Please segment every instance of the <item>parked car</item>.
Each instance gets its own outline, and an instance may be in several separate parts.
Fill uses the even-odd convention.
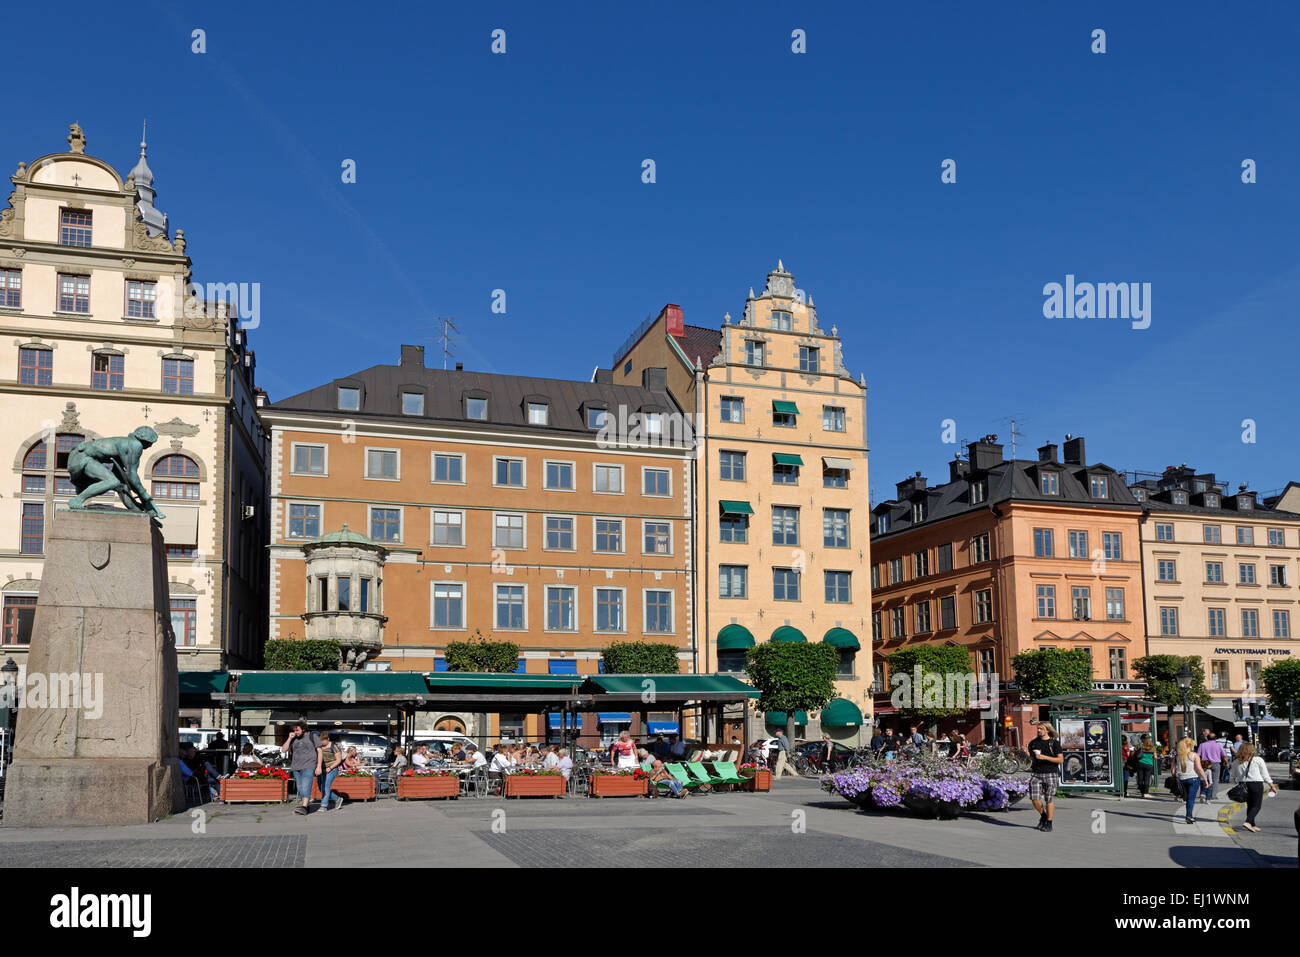
[[[390,743],[387,737],[379,733],[352,730],[319,729],[328,731],[332,742],[344,752],[350,747],[356,746],[359,757],[364,764],[382,764],[388,762],[390,755]]]
[[[486,746],[480,744],[466,735],[454,732],[435,732],[418,732],[405,742],[409,754],[412,749],[421,745],[427,745],[431,752],[441,755],[451,750],[453,745],[463,748],[469,745],[473,745],[481,750],[486,751]]]

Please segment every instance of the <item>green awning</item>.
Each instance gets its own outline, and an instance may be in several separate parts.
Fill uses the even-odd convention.
[[[773,411],[780,414],[789,414],[798,415],[798,410],[797,406],[793,401],[773,400]]]
[[[649,689],[644,682],[652,680],[655,699],[662,703],[665,699],[730,698],[737,700],[760,697],[760,692],[737,678],[727,675],[693,674],[621,675],[587,675],[584,691],[599,694],[642,696]]]
[[[863,716],[859,708],[850,701],[841,698],[832,700],[821,710],[820,721],[823,727],[846,727],[861,726],[863,722]]]
[[[330,671],[326,672],[245,672],[240,678],[235,694],[239,697],[259,695],[293,698],[305,695],[335,695],[343,702],[345,693],[358,698],[369,698],[377,696],[417,696],[426,694],[430,690],[422,672]]]
[[[220,693],[226,690],[229,676],[227,671],[212,671],[208,672],[179,672],[178,679],[180,707],[212,706],[211,697],[212,693]]]
[[[786,712],[772,711],[765,713],[764,720],[765,725],[784,729],[787,723],[787,716]],[[803,711],[797,711],[795,714],[795,721],[796,725],[807,725],[808,721],[807,713]]]
[[[844,628],[836,627],[827,631],[823,639],[824,643],[843,649],[860,650],[860,643],[852,632]]]
[[[755,640],[751,632],[743,626],[736,624],[728,624],[720,630],[717,640],[717,650],[735,650],[746,649],[755,645]]]
[[[807,640],[804,634],[798,629],[791,626],[783,626],[778,628],[773,632],[770,640],[773,642],[793,642],[791,643],[804,642]]]
[[[800,455],[788,453],[774,453],[773,458],[776,464],[783,465],[801,466],[804,464]]]
[[[725,500],[721,500],[720,505],[723,513],[727,514],[750,515],[754,514],[753,510],[749,503],[744,501]]]
[[[427,690],[436,692],[459,688],[473,689],[477,692],[500,690],[520,691],[527,690],[543,691],[568,690],[580,684],[583,677],[579,675],[451,672],[452,671],[431,673],[424,676],[427,683]]]

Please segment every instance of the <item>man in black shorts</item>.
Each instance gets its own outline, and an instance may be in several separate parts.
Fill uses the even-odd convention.
[[[1038,734],[1027,746],[1032,759],[1031,766],[1029,795],[1034,806],[1040,813],[1040,820],[1036,828],[1047,833],[1053,829],[1054,797],[1060,782],[1060,766],[1064,759],[1054,727],[1048,721],[1038,721],[1036,725]]]

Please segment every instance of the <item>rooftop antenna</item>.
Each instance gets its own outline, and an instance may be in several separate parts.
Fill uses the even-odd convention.
[[[454,317],[437,317],[434,321],[440,324],[441,332],[433,338],[441,345],[443,357],[443,369],[447,370],[449,357],[454,354],[453,347],[461,334],[454,322]]]
[[[1029,420],[1023,417],[1007,417],[998,421],[1010,422],[1011,448],[1011,456],[1012,460],[1016,459],[1016,451],[1019,438],[1023,437],[1024,433],[1018,430],[1016,426],[1026,424]]]

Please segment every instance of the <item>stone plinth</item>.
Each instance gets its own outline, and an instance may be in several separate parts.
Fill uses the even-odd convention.
[[[14,747],[14,762],[7,774],[4,825],[51,826],[142,823],[157,820],[184,807],[177,753],[178,678],[170,615],[165,551],[161,533],[144,514],[107,510],[57,512],[49,538],[36,611]]]

